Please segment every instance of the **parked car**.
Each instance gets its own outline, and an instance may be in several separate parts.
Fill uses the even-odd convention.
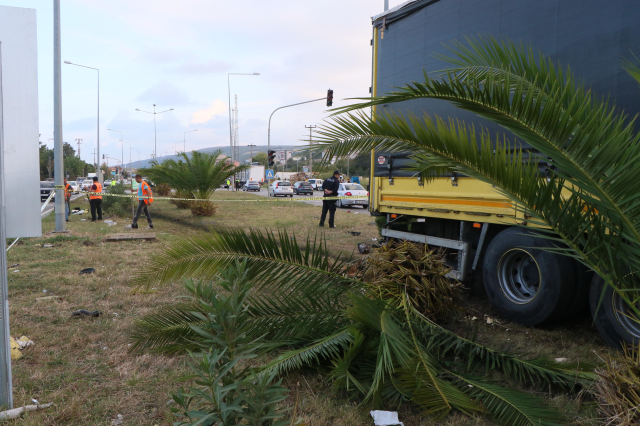
[[[55,183],[50,181],[41,181],[40,186],[40,188],[41,202],[46,201],[46,200],[49,196],[51,192],[55,190]],[[55,192],[54,195],[52,198],[56,197],[55,196]]]
[[[286,181],[274,181],[269,187],[268,191],[269,195],[275,197],[279,195],[293,197],[293,191],[291,183]]]
[[[260,183],[255,181],[249,181],[244,185],[242,189],[245,191],[255,191],[259,192],[261,188]]]
[[[79,187],[77,182],[73,181],[68,181],[69,185],[73,188],[73,193],[78,193],[79,191]]]
[[[313,195],[313,188],[311,184],[309,182],[299,181],[300,182],[295,182],[293,185],[293,193],[298,195],[305,194]]]
[[[363,186],[359,184],[349,183],[340,183],[338,191],[338,196],[368,196],[369,194]],[[361,205],[365,208],[367,208],[369,204],[368,199],[351,199],[347,200],[337,200],[336,207],[347,207],[357,205]]]
[[[321,190],[322,188],[323,180],[321,179],[308,179],[308,181],[307,182],[311,184],[312,188],[315,190]]]

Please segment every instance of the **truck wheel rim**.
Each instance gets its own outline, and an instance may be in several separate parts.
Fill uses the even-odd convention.
[[[637,319],[637,316],[625,301],[616,293],[614,293],[613,302],[615,315],[620,324],[633,336],[640,338],[640,324]],[[638,301],[636,296],[636,308],[640,307]]]
[[[508,299],[517,304],[526,304],[532,301],[538,294],[541,281],[541,274],[537,263],[533,257],[526,251],[519,249],[512,249],[505,253],[500,260],[498,267],[498,280],[502,291]]]

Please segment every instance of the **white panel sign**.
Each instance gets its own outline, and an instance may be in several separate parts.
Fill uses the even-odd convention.
[[[4,146],[4,185],[6,205],[6,234],[7,238],[22,237],[40,237],[42,233],[40,209],[39,140],[36,13],[34,9],[0,6],[0,41],[2,45],[2,75]]]

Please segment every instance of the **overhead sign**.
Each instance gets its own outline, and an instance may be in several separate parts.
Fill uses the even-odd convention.
[[[265,174],[266,178],[266,179],[270,179],[274,178],[274,170],[272,169],[267,169]]]

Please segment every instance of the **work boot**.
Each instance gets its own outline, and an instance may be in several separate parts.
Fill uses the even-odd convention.
[[[151,224],[146,228],[149,229],[153,229],[153,225]]]
[[[337,226],[333,225],[329,225],[329,228],[337,228]]]
[[[324,224],[319,224],[319,227],[324,227]]]
[[[132,224],[131,227],[133,229],[138,229],[138,225],[136,224]]]

